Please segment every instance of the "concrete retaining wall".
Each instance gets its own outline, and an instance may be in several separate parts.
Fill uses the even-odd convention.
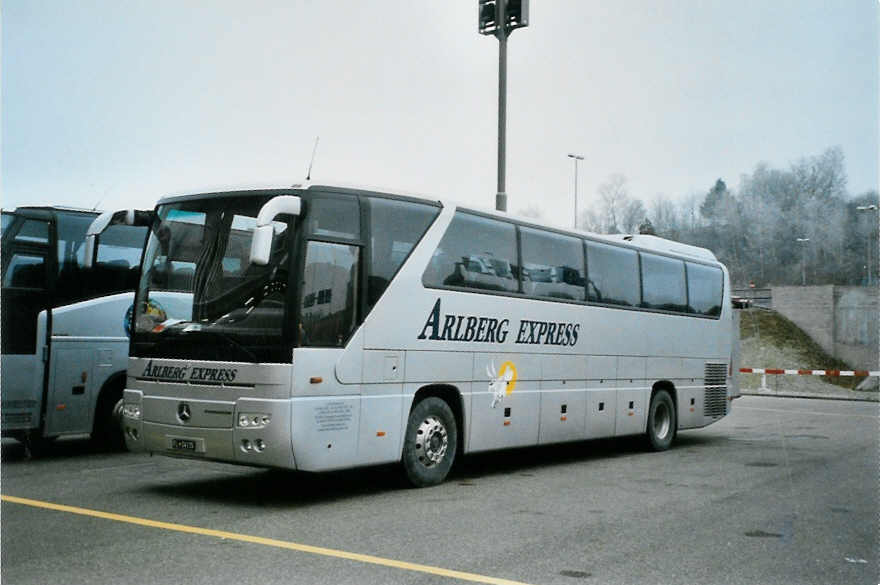
[[[835,313],[835,329],[834,336],[835,346],[834,355],[851,364],[855,367],[874,370],[878,368],[878,349],[880,342],[880,313],[877,302],[880,298],[877,287],[835,287],[834,309]]]
[[[799,326],[828,353],[846,362],[855,369],[876,369],[880,363],[880,326],[880,298],[877,287],[833,286],[800,286],[772,287],[772,308]]]

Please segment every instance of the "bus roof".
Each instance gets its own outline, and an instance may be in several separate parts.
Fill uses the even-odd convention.
[[[13,209],[3,209],[2,211],[6,213],[14,213],[27,210],[39,210],[53,212],[71,212],[95,214],[96,215],[101,213],[102,210],[52,205],[41,205],[29,205],[19,206]]]
[[[157,204],[163,204],[205,197],[259,196],[288,194],[293,191],[316,190],[328,190],[351,193],[365,192],[403,197],[423,201],[429,204],[459,207],[502,219],[513,220],[520,223],[537,227],[548,228],[558,232],[605,241],[616,244],[622,244],[646,251],[654,251],[711,262],[717,262],[717,257],[708,249],[678,242],[656,236],[639,234],[602,234],[551,225],[536,219],[472,205],[453,200],[447,200],[409,191],[373,186],[350,184],[343,182],[325,182],[317,183],[304,181],[285,188],[266,188],[223,191],[166,197],[161,199]]]

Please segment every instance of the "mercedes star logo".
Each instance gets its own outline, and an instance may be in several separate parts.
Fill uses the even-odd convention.
[[[192,417],[190,405],[186,403],[179,403],[177,411],[177,415],[179,420],[184,423],[188,422]]]

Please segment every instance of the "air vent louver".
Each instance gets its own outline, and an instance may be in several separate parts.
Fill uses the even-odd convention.
[[[717,418],[725,415],[727,407],[727,389],[726,385],[727,377],[727,364],[709,363],[705,363],[705,369],[704,384],[705,388],[704,405],[704,415],[708,417]]]

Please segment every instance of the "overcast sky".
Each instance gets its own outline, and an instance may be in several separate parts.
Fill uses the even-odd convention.
[[[46,203],[102,208],[153,205],[161,196],[214,189],[287,186],[305,177],[316,135],[321,137],[311,179],[382,186],[495,207],[496,174],[498,41],[477,33],[477,0],[273,0],[247,2],[211,0],[2,0],[2,207]],[[571,152],[584,155],[579,174],[580,209],[596,201],[596,187],[614,172],[628,177],[631,195],[648,203],[660,193],[674,199],[708,191],[719,176],[732,188],[762,160],[780,168],[832,146],[842,147],[852,195],[878,187],[878,32],[880,5],[877,0],[639,1],[531,0],[530,27],[515,31],[509,40],[507,193],[513,213],[537,205],[554,224],[571,224],[574,186]]]

